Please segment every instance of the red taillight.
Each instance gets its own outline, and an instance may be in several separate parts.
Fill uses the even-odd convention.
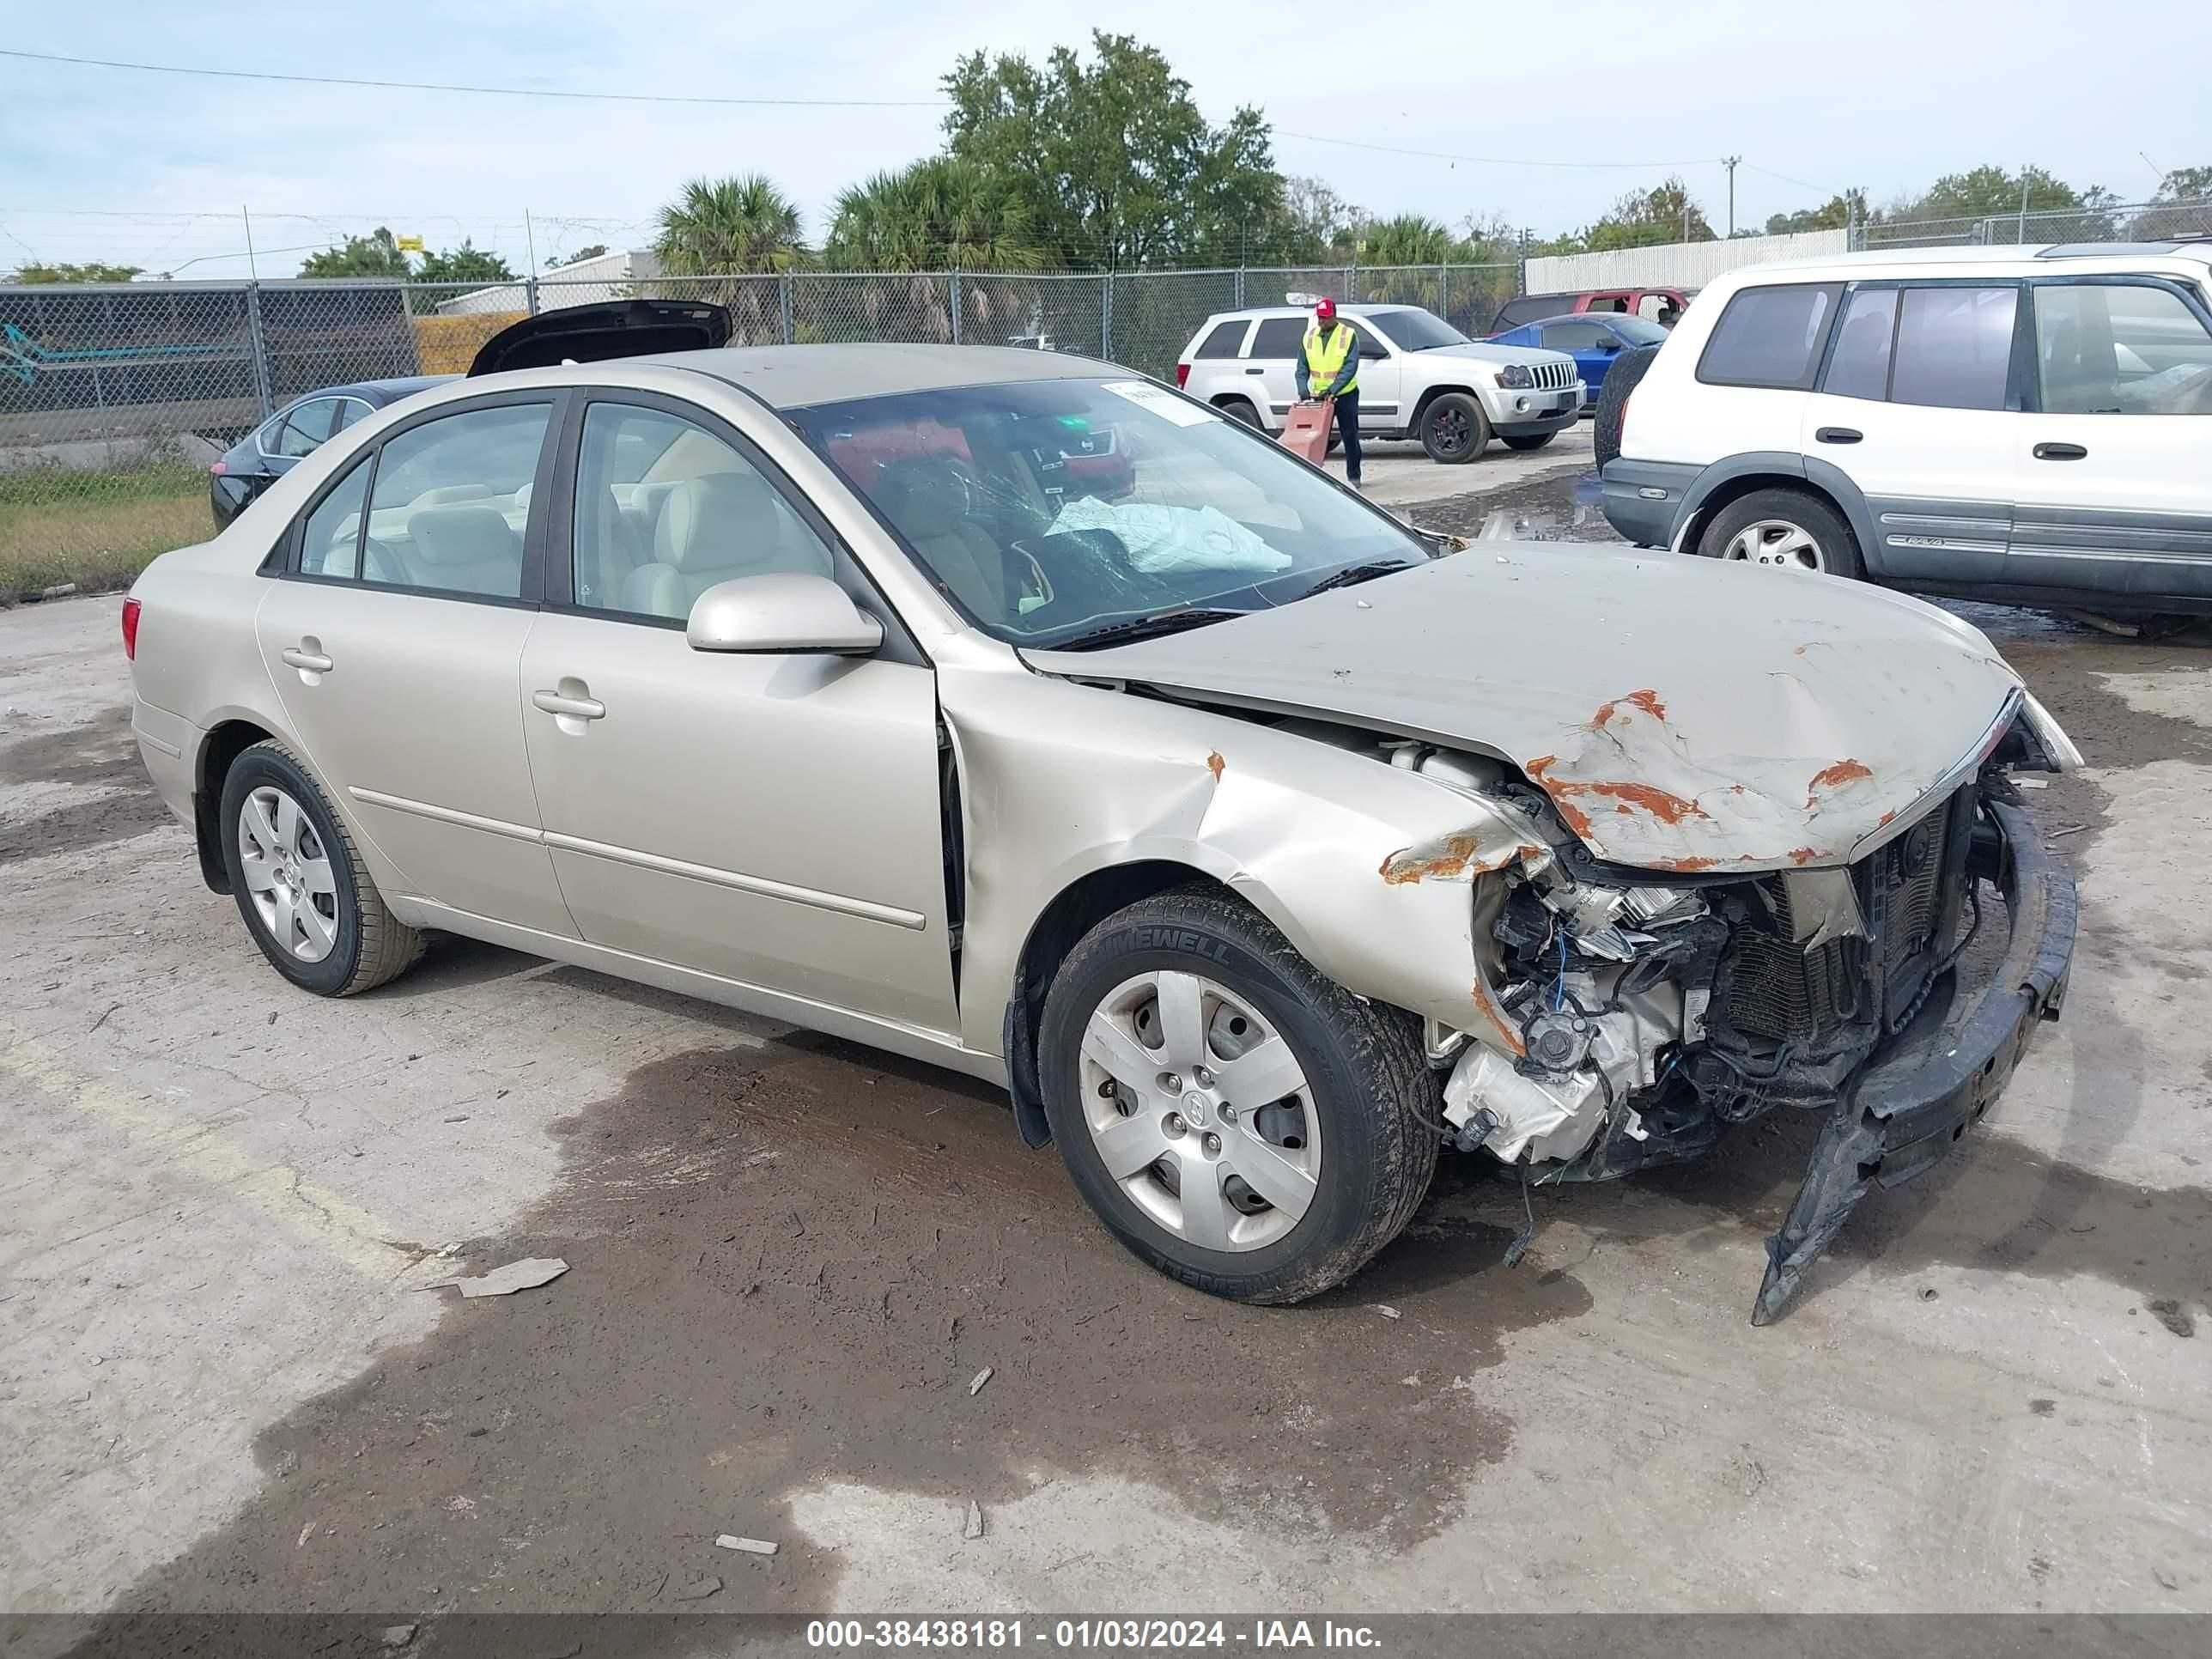
[[[1179,388],[1186,387],[1191,365],[1187,362],[1179,362],[1176,366],[1176,381]]]
[[[122,635],[127,660],[134,660],[142,610],[141,602],[133,597],[125,599],[121,618]]]
[[[224,460],[219,459],[211,465],[210,469],[211,475],[219,477],[227,474],[227,464]]]

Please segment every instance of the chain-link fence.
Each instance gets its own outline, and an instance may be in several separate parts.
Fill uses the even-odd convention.
[[[1941,246],[2010,246],[2112,242],[2137,242],[2212,236],[2212,201],[2118,204],[2053,211],[2025,208],[2019,211],[1966,217],[1873,222],[1852,226],[1850,243],[1854,250]]]

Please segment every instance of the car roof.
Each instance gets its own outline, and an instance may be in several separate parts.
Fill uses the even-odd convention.
[[[1835,271],[1847,279],[1888,267],[1970,265],[2030,265],[2038,262],[2079,258],[2123,261],[2180,259],[2212,265],[2212,240],[2086,244],[1966,246],[1881,248],[1761,264],[1727,273],[1729,279],[1742,279],[1771,272],[1788,272],[1795,279],[1809,271]]]
[[[1134,370],[1072,354],[1010,347],[890,343],[837,343],[724,348],[652,355],[622,361],[696,371],[742,388],[776,410],[791,410],[856,398],[1019,381],[1134,376]]]
[[[354,396],[381,405],[459,378],[453,374],[367,380],[321,387],[297,395],[284,406],[288,408],[295,404],[327,397]]]
[[[1226,320],[1287,317],[1305,318],[1311,314],[1312,306],[1280,305],[1270,307],[1249,307],[1215,313],[1207,319],[1209,325]],[[1337,310],[1341,314],[1361,316],[1425,309],[1408,303],[1362,302],[1344,301],[1338,304]]]

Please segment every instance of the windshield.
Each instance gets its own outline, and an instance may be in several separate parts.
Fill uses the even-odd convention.
[[[787,416],[889,526],[939,588],[984,631],[1009,644],[1062,646],[1119,624],[1189,611],[1237,613],[1294,601],[1351,565],[1420,563],[1431,554],[1410,532],[1313,472],[1265,437],[1146,380],[1119,379],[1042,380],[916,392],[799,409]]]
[[[1428,311],[1417,308],[1370,313],[1363,319],[1378,328],[1403,350],[1423,350],[1470,343],[1468,337]]]
[[[1618,336],[1632,346],[1662,343],[1669,337],[1669,331],[1656,321],[1635,315],[1623,315],[1609,320]]]

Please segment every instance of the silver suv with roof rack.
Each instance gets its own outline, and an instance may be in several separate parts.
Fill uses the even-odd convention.
[[[1419,440],[1431,459],[1452,465],[1477,459],[1495,435],[1513,450],[1539,450],[1577,419],[1581,394],[1577,366],[1563,352],[1476,343],[1430,311],[1411,305],[1343,304],[1337,312],[1358,336],[1360,428],[1364,438]],[[1296,398],[1296,368],[1310,313],[1304,304],[1219,313],[1206,319],[1179,356],[1177,382],[1190,395],[1255,427],[1279,432]]]
[[[2212,614],[2212,239],[2154,242],[1900,250],[1759,266],[1716,281],[1633,383],[1608,394],[1599,417],[1606,515],[1630,541],[1730,560],[1846,575],[1911,591],[2129,614]],[[1605,454],[1608,415],[1620,431],[1618,457]]]

